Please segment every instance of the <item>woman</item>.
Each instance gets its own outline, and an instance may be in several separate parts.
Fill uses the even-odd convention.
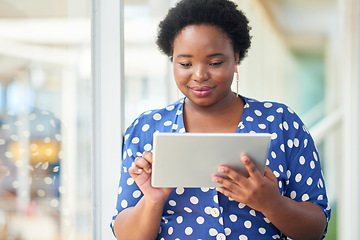
[[[186,97],[164,108],[143,113],[126,131],[124,145],[124,152],[117,207],[118,214],[113,218],[112,226],[115,236],[119,239],[241,239],[286,239],[286,236],[296,239],[320,239],[324,236],[330,215],[319,158],[313,141],[305,126],[294,112],[283,104],[268,102],[261,102],[233,93],[230,88],[237,66],[245,56],[250,44],[248,21],[241,11],[237,10],[233,2],[226,0],[182,0],[174,7],[160,24],[157,43],[160,49],[172,59],[176,85]],[[247,155],[240,157],[250,175],[246,177],[224,165],[219,166],[218,171],[228,177],[213,175],[213,181],[223,185],[215,189],[198,188],[153,188],[150,183],[152,159],[152,136],[155,131],[164,132],[220,132],[224,133],[239,132],[267,132],[273,134],[265,174],[261,175]]]

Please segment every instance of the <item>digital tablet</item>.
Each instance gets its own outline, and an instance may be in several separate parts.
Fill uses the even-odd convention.
[[[256,165],[262,174],[264,173],[271,138],[271,134],[265,133],[154,133],[153,152],[152,179],[152,187],[217,187],[219,184],[212,182],[212,175],[217,173],[218,165],[225,164],[246,175],[247,171],[241,161],[240,157],[242,153],[246,153]]]

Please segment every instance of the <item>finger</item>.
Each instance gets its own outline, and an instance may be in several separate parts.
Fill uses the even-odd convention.
[[[148,173],[152,172],[151,171],[151,163],[149,163],[149,162],[146,158],[142,157],[137,157],[134,162],[136,167],[139,168],[143,169]]]
[[[244,183],[247,179],[247,177],[231,168],[225,165],[220,165],[218,168],[218,172],[224,174],[231,180],[239,184],[240,184]]]
[[[258,180],[262,179],[262,176],[260,172],[253,162],[246,154],[242,154],[241,156],[241,160],[243,163],[249,174],[250,178],[252,178]]]
[[[220,176],[215,174],[212,178],[212,181],[221,185],[225,188],[231,190],[229,191],[238,192],[241,188],[240,184],[241,185],[247,185],[243,183],[245,182],[243,181],[241,181],[237,182],[227,176]],[[246,179],[243,180],[247,181]]]
[[[130,167],[128,171],[129,171],[129,173],[131,176],[136,175],[140,175],[143,171],[143,169],[136,166],[131,166],[133,167]]]
[[[151,152],[147,151],[145,151],[144,153],[143,151],[142,157],[145,159],[152,165],[153,161],[153,154]]]
[[[130,176],[134,179],[136,183],[142,191],[142,186],[148,181],[151,175],[151,174],[144,171],[144,169],[134,166],[129,168],[129,172]]]
[[[245,192],[241,189],[239,189],[239,191],[235,194],[234,192],[227,188],[223,187],[217,187],[216,190],[226,196],[230,198],[235,200],[236,201],[240,202],[244,193]]]
[[[277,182],[277,179],[275,175],[270,168],[266,166],[264,174],[264,177],[268,178],[269,180],[273,182]]]

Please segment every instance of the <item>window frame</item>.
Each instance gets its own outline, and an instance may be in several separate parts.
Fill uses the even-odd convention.
[[[93,0],[92,19],[92,72],[93,76],[92,103],[92,107],[93,111],[92,116],[93,125],[92,142],[92,182],[93,218],[93,239],[115,239],[110,229],[111,216],[115,215],[115,208],[121,160],[121,152],[123,129],[123,113],[124,109],[123,100],[124,83],[123,50],[123,13],[124,7],[123,0],[118,1],[114,0]]]

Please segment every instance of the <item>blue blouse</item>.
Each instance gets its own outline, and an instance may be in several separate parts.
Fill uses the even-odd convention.
[[[308,130],[297,115],[286,105],[273,102],[261,102],[243,97],[246,104],[239,124],[235,132],[240,133],[271,133],[272,137],[266,165],[273,171],[277,178],[279,190],[282,195],[299,202],[309,201],[318,205],[324,212],[328,221],[329,221],[331,211],[328,202],[319,156],[312,138]],[[157,240],[210,239],[222,240],[229,239],[251,240],[270,239],[287,239],[263,214],[218,192],[213,188],[176,188],[170,193],[167,203],[165,204]],[[118,213],[125,209],[136,205],[143,195],[138,187],[128,172],[135,158],[141,156],[143,152],[152,150],[153,136],[154,132],[185,132],[182,111],[183,113],[184,98],[164,108],[146,112],[142,114],[130,125],[125,134],[123,149],[123,157],[116,209],[117,213],[113,218],[111,228]]]

